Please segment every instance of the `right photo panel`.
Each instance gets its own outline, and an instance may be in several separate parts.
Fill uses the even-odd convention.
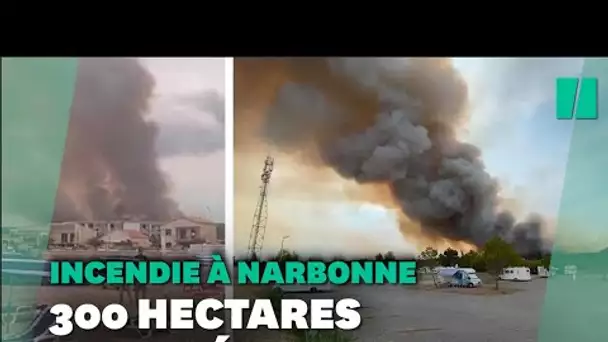
[[[585,253],[608,252],[608,235],[598,232],[560,236],[560,252],[581,253],[580,263],[551,263],[560,204],[574,121],[556,117],[556,79],[582,75],[584,59],[387,58],[234,58],[234,229],[235,257],[240,260],[416,260],[416,285],[336,285],[277,284],[273,286],[236,286],[235,297],[268,298],[279,292],[282,298],[315,299],[353,298],[360,302],[361,326],[353,331],[332,331],[333,339],[305,337],[297,341],[538,341],[548,278],[582,282]],[[293,331],[259,331],[260,340],[279,340]]]

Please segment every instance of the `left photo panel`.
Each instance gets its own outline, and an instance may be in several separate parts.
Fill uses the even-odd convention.
[[[188,277],[205,277],[215,254],[227,259],[225,194],[226,168],[225,118],[226,60],[222,58],[2,58],[2,339],[30,337],[37,340],[47,335],[57,316],[50,311],[54,304],[65,304],[75,309],[83,304],[92,304],[101,310],[112,303],[121,304],[127,311],[129,320],[120,329],[98,328],[90,330],[75,327],[69,339],[151,337],[154,326],[144,330],[137,322],[137,304],[139,299],[224,298],[229,288],[219,285],[206,285],[201,281],[184,281]],[[162,340],[181,340],[207,333],[215,339],[217,332],[196,329],[171,332]],[[59,286],[49,284],[59,279],[67,281]]]

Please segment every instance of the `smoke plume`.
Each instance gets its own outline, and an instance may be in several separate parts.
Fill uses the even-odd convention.
[[[245,150],[251,145],[251,139],[263,138],[265,142],[285,151],[304,156],[307,162],[333,168],[343,177],[363,183],[385,184],[390,187],[393,199],[410,219],[419,223],[427,236],[439,236],[480,246],[495,235],[512,242],[521,253],[535,253],[546,247],[541,236],[543,224],[541,218],[535,217],[526,222],[516,223],[512,213],[498,211],[500,186],[485,170],[479,149],[457,139],[457,130],[467,123],[467,86],[447,59],[389,59],[333,58],[329,59],[312,59],[268,60],[240,59],[235,62],[236,112],[236,149]],[[257,137],[251,138],[254,125],[260,128]]]
[[[175,98],[171,101],[192,112],[201,112],[209,114],[214,120],[213,125],[201,125],[198,121],[191,119],[168,123],[164,124],[159,133],[157,144],[157,150],[160,156],[165,157],[179,155],[193,155],[201,153],[211,153],[223,149],[225,145],[225,131],[224,127],[225,119],[224,106],[225,100],[223,96],[217,92],[213,91],[208,91],[200,94],[192,94]]]
[[[165,220],[179,215],[176,204],[168,197],[168,185],[158,166],[155,145],[157,127],[145,118],[154,86],[154,78],[136,59],[80,59],[75,91],[54,215],[54,220],[97,220],[120,219],[127,215],[153,220]]]

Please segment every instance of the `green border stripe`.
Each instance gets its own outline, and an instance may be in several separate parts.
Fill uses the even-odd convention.
[[[539,342],[593,342],[608,341],[608,179],[608,72],[608,59],[585,59],[583,77],[598,78],[598,105],[599,111],[597,120],[575,120],[562,194],[558,221],[552,257],[551,266],[558,268],[558,274],[548,279],[545,300],[539,330]],[[576,277],[564,275],[565,267],[576,266]]]
[[[77,71],[77,58],[2,58],[2,226],[3,252],[8,251],[7,246],[27,249],[29,257],[40,258],[47,247],[50,223],[54,210],[54,206],[74,90]],[[36,303],[39,282],[34,282],[32,286],[15,285],[23,280],[3,272],[2,280],[3,286],[2,303],[4,316],[12,307]],[[19,331],[7,331],[3,329],[3,337]],[[20,330],[11,325],[11,330]]]

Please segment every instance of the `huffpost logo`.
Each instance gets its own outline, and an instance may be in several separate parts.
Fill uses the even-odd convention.
[[[556,115],[558,120],[596,120],[598,117],[598,80],[595,78],[557,78],[556,83]]]

